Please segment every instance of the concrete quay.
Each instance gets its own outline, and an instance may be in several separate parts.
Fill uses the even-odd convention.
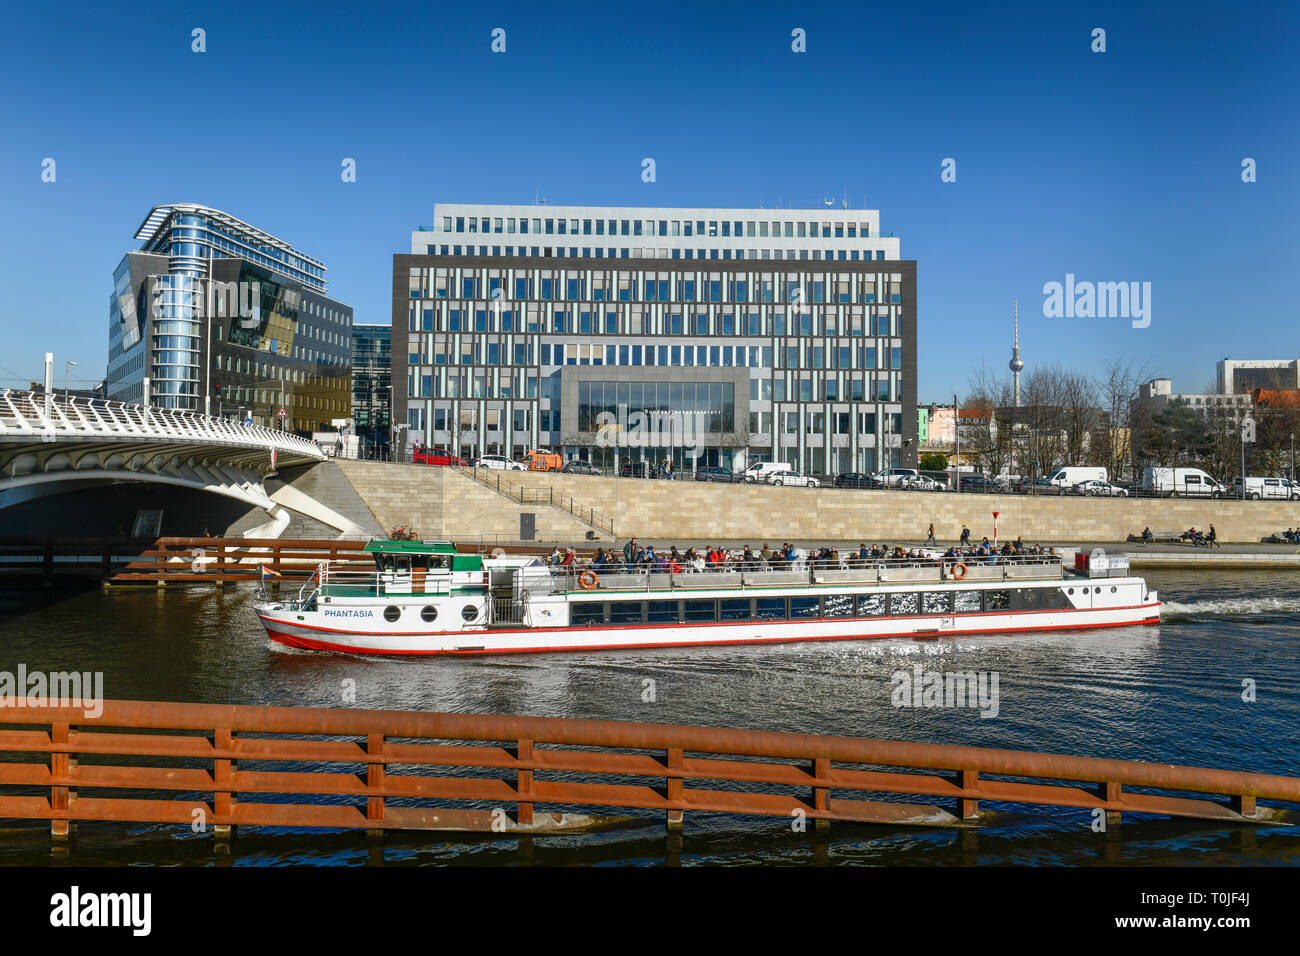
[[[759,486],[518,472],[509,472],[503,479],[522,487],[554,490],[613,518],[616,537],[687,542],[774,544],[783,541],[887,542],[893,544],[922,541],[931,522],[941,543],[956,541],[965,522],[974,541],[993,536],[996,510],[998,538],[1041,542],[1098,542],[1112,550],[1145,555],[1152,550],[1211,559],[1217,565],[1229,559],[1223,548],[1212,553],[1185,545],[1139,545],[1125,540],[1147,527],[1158,534],[1214,524],[1220,543],[1249,545],[1251,552],[1274,553],[1262,540],[1300,522],[1300,503],[1289,502],[1175,499],[1108,499]],[[339,466],[377,522],[386,529],[401,525],[415,528],[423,537],[517,539],[522,514],[533,514],[538,541],[583,541],[590,527],[559,509],[512,501],[451,468],[339,460]],[[1296,547],[1276,546],[1281,553],[1294,554]],[[1167,558],[1183,564],[1193,559]]]

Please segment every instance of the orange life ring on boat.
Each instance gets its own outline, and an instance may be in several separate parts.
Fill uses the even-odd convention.
[[[589,590],[595,588],[598,582],[598,577],[592,570],[586,570],[579,576],[578,581],[580,587],[585,590]]]
[[[965,578],[967,574],[967,566],[961,562],[957,562],[952,569],[952,575],[957,580],[961,580]]]

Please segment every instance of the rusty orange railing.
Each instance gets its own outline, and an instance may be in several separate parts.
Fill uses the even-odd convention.
[[[1107,759],[833,736],[626,722],[512,716],[121,701],[105,701],[97,717],[78,708],[17,704],[0,709],[0,817],[48,820],[55,836],[67,835],[71,820],[211,824],[219,835],[238,825],[384,829],[554,830],[587,819],[533,811],[648,810],[666,813],[671,828],[687,813],[710,812],[874,823],[951,825],[977,821],[980,800],[1253,823],[1300,821],[1300,778]],[[892,795],[918,795],[951,803],[951,809],[887,800]],[[1182,791],[1195,797],[1139,791]]]

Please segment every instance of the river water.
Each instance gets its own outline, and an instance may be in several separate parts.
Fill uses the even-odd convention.
[[[1294,572],[1168,572],[1146,575],[1165,603],[1161,626],[919,642],[899,640],[483,658],[387,660],[284,650],[270,644],[251,610],[251,589],[0,592],[0,669],[103,671],[106,698],[341,707],[344,681],[355,680],[358,707],[620,719],[837,734],[1090,755],[1300,775],[1300,594]],[[235,836],[229,856],[214,857],[212,841],[179,828],[82,824],[68,849],[51,850],[47,828],[7,822],[0,829],[0,864],[221,863],[240,865],[311,864],[837,864],[1278,864],[1300,861],[1300,836],[1284,827],[1250,828],[1189,821],[1135,820],[1097,835],[1083,810],[1034,808],[1009,811],[976,832],[836,824],[825,837],[794,833],[787,820],[690,815],[680,843],[667,841],[662,824],[581,836],[504,839],[476,835],[388,834],[379,846],[357,833],[247,830]],[[974,709],[895,708],[891,675],[919,663],[927,670],[996,672],[999,692],[996,717]],[[1243,681],[1254,681],[1256,700],[1243,701]]]

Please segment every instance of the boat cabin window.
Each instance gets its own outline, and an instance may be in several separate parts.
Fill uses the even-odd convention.
[[[942,592],[927,592],[923,594],[923,608],[925,614],[946,614],[951,613],[951,592],[944,591]]]
[[[573,603],[570,609],[570,626],[580,627],[595,626],[604,623],[604,605],[600,603]]]
[[[373,555],[378,571],[389,573],[408,574],[413,570],[448,570],[450,555],[440,554],[395,554],[382,552]]]
[[[679,601],[675,600],[648,601],[646,623],[659,624],[675,623],[679,621]]]
[[[890,606],[889,615],[917,614],[919,610],[919,601],[917,593],[895,593],[890,595]]]
[[[612,602],[609,607],[609,623],[615,625],[627,625],[644,623],[644,602]]]

